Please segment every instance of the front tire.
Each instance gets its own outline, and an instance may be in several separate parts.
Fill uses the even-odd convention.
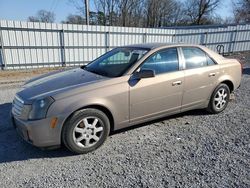
[[[230,91],[229,87],[225,84],[219,84],[221,85],[217,86],[212,95],[210,99],[210,101],[207,110],[212,113],[215,114],[222,112],[227,107],[230,97]]]
[[[95,109],[84,109],[74,113],[70,118],[65,124],[62,131],[62,140],[64,144],[68,149],[74,153],[79,154],[84,154],[92,151],[96,149],[102,145],[105,141],[109,134],[110,130],[110,123],[108,118],[102,111]]]

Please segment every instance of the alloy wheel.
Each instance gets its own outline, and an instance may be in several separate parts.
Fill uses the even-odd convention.
[[[227,100],[228,96],[227,92],[224,88],[220,88],[215,95],[214,100],[214,105],[217,110],[220,110],[225,107],[226,103],[227,105]]]
[[[76,145],[80,146],[78,147],[86,148],[90,147],[96,144],[100,139],[102,135],[103,131],[103,125],[100,119],[96,117],[85,117],[85,118],[79,121],[76,125],[73,131],[73,139]]]

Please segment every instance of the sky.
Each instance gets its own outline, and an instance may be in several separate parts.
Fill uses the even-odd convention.
[[[39,10],[43,9],[54,12],[56,16],[56,22],[60,22],[66,18],[69,14],[77,14],[79,13],[77,9],[70,3],[69,4],[69,0],[0,0],[0,19],[3,20],[19,20],[23,21],[27,20],[28,17],[31,16],[35,15]],[[231,0],[223,0],[218,9],[215,13],[223,17],[228,17],[232,16],[232,4]],[[93,9],[93,1],[95,0],[90,0],[90,9]]]

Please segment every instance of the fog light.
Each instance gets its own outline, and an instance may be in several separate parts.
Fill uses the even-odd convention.
[[[58,120],[59,119],[55,117],[51,119],[50,127],[53,128],[55,128],[57,124]]]

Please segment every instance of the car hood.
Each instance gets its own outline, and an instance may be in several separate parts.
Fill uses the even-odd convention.
[[[52,96],[60,92],[67,91],[73,88],[80,87],[97,82],[108,79],[107,77],[104,77],[84,70],[80,68],[76,68],[78,69],[73,69],[64,71],[60,71],[40,76],[36,78],[32,79],[24,84],[21,88],[21,90],[16,94],[20,97],[27,103],[31,103],[34,99],[43,98],[47,96]]]

